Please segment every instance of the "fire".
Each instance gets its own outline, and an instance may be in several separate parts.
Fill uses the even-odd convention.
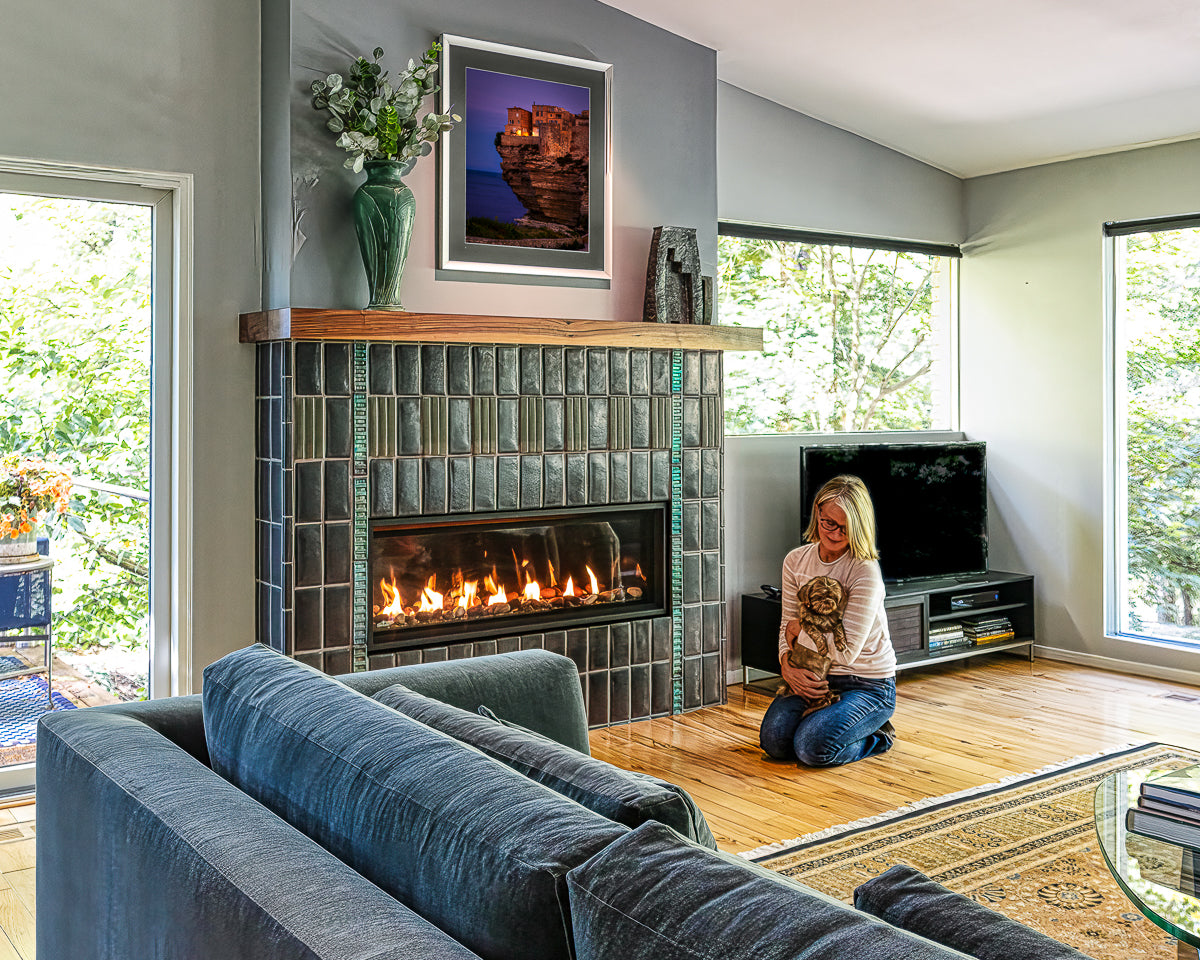
[[[491,576],[486,576],[484,581],[485,589],[490,591],[489,597],[487,602],[489,606],[508,602],[507,592],[503,584],[497,585]]]
[[[429,578],[420,598],[417,610],[421,612],[432,612],[443,608],[443,594],[435,591],[436,579],[436,573]]]
[[[458,599],[457,606],[464,608],[468,610],[479,602],[477,594],[478,581],[471,581],[463,583],[462,592]]]
[[[530,580],[524,587],[523,595],[526,600],[538,600],[541,596],[540,586],[536,580]]]
[[[584,566],[588,574],[590,582],[590,592],[593,594],[597,594],[601,592],[597,579],[590,566]]]
[[[567,581],[563,590],[563,596],[568,596],[572,597],[577,595],[573,584],[573,579],[569,576]]]
[[[392,617],[403,616],[403,607],[398,586],[393,572],[390,583],[386,580],[380,579],[381,592],[385,603],[379,612],[380,616]]]

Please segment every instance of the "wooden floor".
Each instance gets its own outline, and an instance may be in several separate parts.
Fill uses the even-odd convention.
[[[902,673],[898,677],[897,743],[889,753],[843,767],[817,770],[767,759],[758,744],[758,726],[771,697],[731,685],[726,706],[591,732],[593,754],[623,767],[646,772],[683,786],[701,807],[722,849],[737,852],[892,810],[913,801],[986,784],[1078,756],[1153,740],[1200,749],[1200,689],[1053,662],[1000,653]]]
[[[912,801],[989,783],[1078,756],[1155,740],[1200,749],[1200,689],[1048,661],[997,654],[899,674],[896,746],[887,754],[840,768],[813,770],[768,760],[758,747],[758,725],[771,697],[739,686],[730,687],[728,705],[591,732],[593,754],[627,768],[649,772],[684,786],[698,802],[723,850],[740,851],[893,809]],[[0,960],[34,960],[34,805],[0,809]]]

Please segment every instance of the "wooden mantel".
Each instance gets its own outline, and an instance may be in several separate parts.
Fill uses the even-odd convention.
[[[574,319],[438,314],[384,311],[293,308],[241,314],[240,319],[240,341],[250,343],[279,340],[349,340],[444,343],[486,343],[658,348],[704,350],[760,351],[764,348],[762,328]]]

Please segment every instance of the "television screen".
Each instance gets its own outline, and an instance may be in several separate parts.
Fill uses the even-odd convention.
[[[967,577],[987,571],[987,512],[985,443],[976,441],[899,444],[826,445],[803,447],[801,461],[802,531],[809,522],[814,495],[826,481],[839,474],[854,474],[865,482],[875,507],[880,564],[884,580],[891,582],[940,577]]]

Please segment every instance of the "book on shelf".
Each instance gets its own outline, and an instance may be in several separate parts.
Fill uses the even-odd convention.
[[[1196,764],[1160,775],[1144,781],[1141,786],[1141,796],[1165,802],[1187,805],[1200,808],[1200,764]]]
[[[1132,806],[1126,813],[1126,826],[1129,831],[1143,836],[1194,849],[1200,849],[1200,825],[1195,822],[1172,815],[1153,812]]]
[[[1010,641],[1015,639],[1015,632],[1011,630],[1005,632],[970,638],[972,643],[975,646]]]

